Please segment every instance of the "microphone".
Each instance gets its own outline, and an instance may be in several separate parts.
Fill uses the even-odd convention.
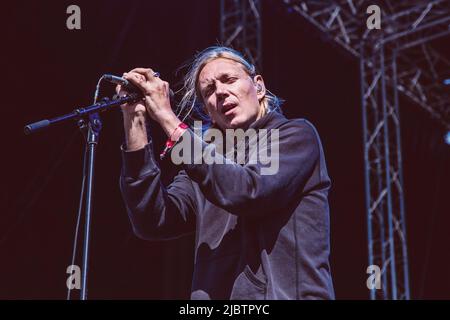
[[[109,74],[105,74],[101,77],[104,79],[115,84],[126,85],[130,82],[129,81],[121,77]]]
[[[101,77],[105,80],[115,84],[121,85],[126,92],[133,93],[142,94],[141,90],[129,81],[121,77],[109,74],[105,74]],[[174,92],[170,89],[169,90],[169,94],[171,100],[174,96]]]
[[[105,74],[101,77],[105,80],[115,84],[120,85],[122,86],[124,90],[130,93],[136,93],[141,94],[141,90],[140,90],[133,84],[127,80],[121,77],[109,74]]]

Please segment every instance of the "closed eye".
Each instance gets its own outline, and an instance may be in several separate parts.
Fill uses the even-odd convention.
[[[209,84],[203,91],[203,96],[205,97],[209,97],[207,96],[211,95],[214,90],[214,84]],[[225,83],[230,84],[235,82],[235,81],[239,79],[236,77],[232,77],[224,76],[219,80],[223,83]]]
[[[203,94],[206,98],[207,97],[213,92],[213,87],[211,86],[209,86],[204,90]]]

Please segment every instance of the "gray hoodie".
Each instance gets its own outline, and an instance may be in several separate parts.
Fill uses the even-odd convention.
[[[271,139],[271,129],[278,129],[279,168],[275,174],[267,175],[260,174],[264,165],[258,160],[241,164],[224,159],[224,164],[216,163],[210,164],[194,162],[197,155],[193,154],[189,164],[180,164],[180,171],[169,186],[164,186],[161,181],[161,171],[155,159],[151,139],[145,148],[133,152],[122,151],[123,159],[120,186],[134,232],[138,237],[148,240],[168,240],[195,232],[195,261],[191,292],[191,299],[335,299],[329,263],[329,209],[327,197],[331,183],[327,173],[324,155],[318,134],[312,124],[302,118],[289,120],[277,112],[271,112],[253,123],[250,129],[268,129],[267,140]],[[222,157],[213,144],[207,144],[189,129],[183,134],[181,143],[189,140],[191,144],[198,143],[216,157]]]

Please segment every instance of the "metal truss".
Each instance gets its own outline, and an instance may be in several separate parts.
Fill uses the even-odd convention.
[[[445,98],[445,91],[442,85],[443,74],[450,69],[450,63],[439,54],[427,46],[427,42],[450,34],[450,0],[436,0],[432,1],[406,0],[375,1],[369,0],[345,0],[331,1],[311,0],[307,1],[293,0],[283,0],[289,9],[298,13],[314,25],[356,58],[360,58],[363,43],[372,42],[374,47],[380,46],[393,47],[398,51],[398,70],[402,76],[398,84],[400,91],[427,111],[433,118],[438,119],[445,127],[450,128],[450,119],[448,115],[448,106],[438,96]],[[374,4],[378,5],[381,10],[381,30],[369,30],[366,25],[368,14],[366,13],[367,7]],[[420,50],[416,50],[413,55],[410,49],[420,45]],[[440,73],[431,71],[430,65],[435,66]],[[428,62],[424,65],[417,65],[418,60]],[[408,75],[413,75],[409,80],[404,78]],[[409,90],[411,82],[415,87]],[[433,92],[427,92],[426,88],[430,88]],[[423,99],[429,95],[431,99]]]
[[[360,60],[363,119],[363,129],[365,172],[366,209],[368,229],[368,247],[369,265],[378,265],[381,269],[381,290],[371,289],[371,299],[406,299],[410,298],[404,202],[400,131],[400,120],[398,104],[398,90],[396,90],[397,74],[395,59],[386,59],[386,50],[383,46],[376,50],[369,47]]]
[[[224,45],[232,47],[244,53],[249,60],[256,66],[257,70],[261,71],[262,67],[262,63],[261,12],[261,4],[260,0],[221,0],[221,41]]]
[[[402,50],[396,49],[393,50],[393,57],[397,58],[396,62],[398,71],[397,89],[424,109],[437,121],[444,127],[450,130],[450,97],[448,88],[443,84],[443,80],[450,75],[450,62],[427,44],[423,43],[417,46]]]
[[[427,45],[428,41],[450,34],[450,0],[421,1],[417,0],[367,1],[363,0],[315,1],[299,1],[283,0],[289,9],[297,12],[360,61],[364,148],[369,265],[377,265],[382,269],[381,290],[372,289],[370,295],[372,299],[410,299],[407,240],[406,233],[400,133],[399,93],[403,94],[423,108],[443,125],[450,130],[449,101],[448,91],[444,90],[442,80],[450,73],[450,63],[439,54]],[[369,30],[366,25],[367,17],[366,8],[374,3],[381,8],[381,29]]]

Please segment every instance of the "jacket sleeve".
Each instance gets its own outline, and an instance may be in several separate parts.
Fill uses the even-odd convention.
[[[122,169],[120,179],[120,188],[134,232],[139,238],[147,240],[168,240],[186,235],[195,231],[195,199],[192,183],[186,173],[181,171],[167,188],[161,183],[161,171],[154,157],[151,140],[143,149],[129,152],[122,149]]]
[[[214,150],[214,144],[207,144],[189,130],[183,134],[183,139],[190,139],[192,144],[202,142],[203,154],[209,154],[221,160],[208,164],[197,158],[202,155],[193,153],[192,158],[189,162],[183,164],[187,173],[192,180],[198,183],[202,192],[209,201],[236,215],[258,215],[284,208],[290,203],[301,196],[302,192],[306,191],[305,186],[319,163],[321,150],[319,137],[313,126],[304,119],[289,121],[278,128],[279,139],[268,133],[266,147],[257,147],[258,160],[248,164],[242,165],[228,160],[224,158]],[[260,158],[269,153],[272,160],[271,169],[267,163],[263,164]]]

